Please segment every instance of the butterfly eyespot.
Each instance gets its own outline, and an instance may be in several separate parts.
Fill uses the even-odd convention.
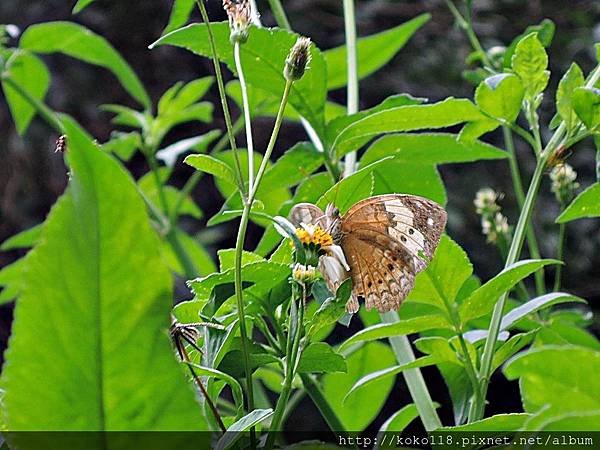
[[[396,256],[393,256],[392,259],[395,263],[398,259]]]
[[[388,268],[391,272],[393,270],[394,266],[392,264],[388,264]]]
[[[382,284],[384,282],[381,280],[382,279],[378,280],[378,284]]]
[[[408,231],[410,235],[413,235],[414,233],[414,229],[410,228]]]
[[[370,280],[367,284],[367,285],[370,289],[372,287],[372,283]]]
[[[405,236],[401,236],[401,240],[404,244],[407,240]]]

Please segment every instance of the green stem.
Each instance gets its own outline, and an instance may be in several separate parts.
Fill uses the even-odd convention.
[[[254,150],[252,130],[251,124],[250,109],[246,83],[243,70],[240,54],[240,43],[235,41],[234,48],[234,56],[236,69],[240,83],[242,96],[244,120],[245,122],[246,135],[248,159],[248,182],[249,190],[252,190],[254,179]]]
[[[247,392],[247,410],[251,412],[254,408],[254,401],[252,379],[252,373],[250,363],[247,333],[245,321],[245,308],[243,295],[242,278],[242,257],[251,208],[258,188],[276,141],[283,118],[283,114],[286,106],[292,82],[287,81],[277,116],[272,134],[252,189],[249,195],[248,200],[244,205],[237,236],[235,251],[235,263],[234,267],[235,275],[234,280],[240,330],[246,378]]]
[[[465,19],[451,0],[446,0],[446,4],[460,27],[465,31],[473,49],[479,54],[483,64],[487,68],[492,68],[492,65],[487,54],[483,48],[472,26],[470,5],[468,8],[468,18]]]
[[[348,115],[354,114],[358,112],[359,95],[358,78],[357,48],[356,39],[357,41],[354,0],[343,0],[346,44],[347,74],[347,111]],[[348,153],[345,157],[345,161],[344,176],[346,177],[352,174],[355,168],[357,153],[355,151]]]
[[[420,370],[418,368],[404,371],[403,374],[411,396],[416,406],[426,431],[432,431],[443,426],[437,414],[427,387]],[[390,343],[396,356],[397,362],[401,365],[411,363],[416,359],[409,340],[406,336],[397,336],[389,338]],[[397,323],[400,319],[396,312],[380,313],[382,323]]]
[[[522,210],[525,200],[525,195],[516,154],[514,143],[510,129],[503,125],[502,129],[506,148],[509,155],[509,163],[513,185],[519,209]],[[527,243],[530,254],[533,259],[540,259],[541,257],[537,240],[533,226],[527,227]],[[534,274],[537,295],[540,296],[545,292],[544,269],[542,268]]]
[[[559,226],[559,231],[557,249],[557,254],[556,258],[561,261],[563,260],[564,251],[566,240],[566,223],[561,223]],[[561,286],[562,264],[558,264],[556,270],[555,275],[554,286],[553,288],[554,292],[558,292]],[[564,211],[566,205],[561,201],[561,211]]]
[[[479,403],[481,395],[481,391],[477,373],[464,339],[462,330],[457,330],[457,334],[461,348],[463,358],[465,362],[465,370],[471,382],[473,390],[473,394],[470,405],[469,412],[468,423],[472,422],[474,419],[472,416],[475,410],[475,405]]]
[[[287,17],[284,9],[280,1],[281,0],[269,0],[269,4],[272,11],[274,17],[279,27],[286,29],[291,29],[291,27]]]
[[[234,161],[236,177],[243,199],[246,193],[245,190],[244,180],[234,135],[230,112],[228,104],[216,46],[215,41],[210,22],[203,0],[196,0],[199,9],[207,30],[208,39],[211,49],[213,64],[217,81],[218,89],[225,121],[226,125],[227,133],[232,151],[234,156]]]
[[[341,421],[327,400],[314,378],[307,374],[301,374],[300,378],[306,391],[313,402],[332,431],[337,434],[346,434],[347,432]]]
[[[60,120],[55,113],[46,105],[41,101],[34,97],[19,84],[12,79],[8,74],[3,74],[1,78],[3,82],[14,90],[35,109],[38,113],[53,129],[59,133],[64,133],[64,128]]]

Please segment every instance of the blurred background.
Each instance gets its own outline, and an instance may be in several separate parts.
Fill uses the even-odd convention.
[[[443,0],[413,1],[375,0],[357,0],[358,35],[364,36],[395,26],[422,13],[430,13],[432,18],[385,68],[362,81],[360,87],[361,108],[371,107],[393,93],[406,93],[436,101],[449,96],[472,98],[474,87],[462,77],[470,47]],[[210,62],[173,47],[160,47],[151,51],[146,47],[159,37],[167,22],[172,2],[168,0],[134,1],[99,0],[78,16],[70,16],[75,0],[1,0],[0,5],[0,24],[14,24],[22,30],[34,23],[58,20],[74,20],[103,36],[116,48],[137,72],[155,102],[174,83],[213,74]],[[549,17],[556,25],[556,32],[549,50],[552,80],[541,109],[542,123],[548,123],[554,111],[554,92],[559,79],[574,60],[587,72],[596,65],[593,44],[600,41],[600,2],[592,0],[480,0],[475,2],[475,29],[485,48],[508,44],[528,26]],[[24,137],[18,136],[5,101],[0,93],[0,242],[14,234],[41,222],[66,185],[67,175],[61,156],[53,152],[57,135],[37,118]],[[483,163],[443,166],[440,170],[448,191],[449,235],[466,250],[475,266],[475,272],[484,280],[495,274],[503,265],[496,248],[486,243],[473,204],[474,195],[480,188],[488,186],[506,194],[500,203],[511,224],[515,224],[517,214],[507,161],[492,161]],[[47,102],[53,109],[71,114],[101,142],[107,140],[112,129],[109,115],[97,109],[103,103],[119,103],[137,107],[110,73],[60,55],[44,57],[52,73],[52,83]],[[569,224],[563,288],[587,299],[597,312],[600,308],[600,220],[579,220]],[[286,0],[284,4],[293,29],[310,37],[323,50],[344,42],[341,0]],[[233,246],[235,223],[208,230],[204,229],[204,222],[220,209],[222,199],[212,183],[205,178],[192,195],[205,214],[202,220],[186,219],[185,228],[209,244],[210,251]],[[534,219],[543,257],[553,257],[558,228],[553,223],[559,211],[546,176]],[[569,162],[577,170],[579,183],[585,187],[595,181],[595,149],[590,140],[576,146]],[[518,389],[498,375],[493,381],[490,398],[495,413],[519,409]],[[222,116],[217,106],[214,126],[208,127],[195,123],[179,127],[168,136],[166,143],[203,133],[216,126],[223,128]],[[324,428],[310,401],[301,403],[302,422],[290,421],[289,427],[300,431]],[[276,151],[280,153],[297,141],[306,139],[302,127],[288,123],[283,129]],[[13,306],[9,305],[0,306],[0,355],[4,351],[10,331]],[[425,371],[435,399],[449,406],[443,380],[433,369]],[[517,149],[524,180],[528,180],[535,162],[527,147],[517,140]],[[271,119],[259,119],[254,128],[257,149],[265,146],[272,126]],[[171,180],[173,184],[181,187],[193,170],[179,163]],[[127,166],[136,178],[148,171],[143,158],[134,157]],[[209,14],[213,20],[225,20],[219,0],[208,0]],[[275,25],[266,0],[257,0],[264,25]],[[409,398],[402,383],[392,393],[391,403],[405,403]],[[0,252],[0,268],[24,254],[18,252]],[[487,142],[503,147],[500,131],[485,136]],[[344,105],[346,92],[342,89],[331,93],[330,98]],[[249,240],[252,245],[258,242],[260,229],[252,228]],[[392,407],[381,415],[370,428],[377,430],[383,417],[397,409]],[[446,407],[441,411],[444,422],[451,423],[452,410]],[[177,290],[183,299],[187,296],[182,284]],[[599,322],[595,321],[593,332],[600,334]],[[552,273],[547,273],[548,283],[553,282]],[[218,105],[214,89],[211,100]]]

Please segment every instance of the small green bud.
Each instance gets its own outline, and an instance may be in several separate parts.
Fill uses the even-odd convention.
[[[303,76],[311,59],[310,50],[311,42],[309,38],[303,37],[299,37],[295,44],[292,48],[285,62],[284,73],[284,77],[289,81],[295,81],[300,80]]]

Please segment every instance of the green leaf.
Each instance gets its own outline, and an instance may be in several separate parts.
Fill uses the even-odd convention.
[[[430,19],[430,14],[423,14],[403,24],[373,35],[357,39],[358,73],[359,81],[382,67],[393,58],[396,53],[402,48],[414,33]],[[346,45],[322,52],[327,64],[327,90],[341,88],[347,84],[347,72]]]
[[[533,101],[546,87],[549,80],[550,72],[546,70],[548,65],[548,57],[543,45],[538,38],[538,34],[534,32],[529,34],[520,40],[515,49],[515,52],[512,58],[512,69],[520,78],[525,89],[525,97]]]
[[[577,120],[577,116],[573,108],[572,97],[575,89],[584,85],[585,79],[582,71],[576,63],[572,63],[569,69],[562,78],[559,83],[556,94],[556,104],[557,112],[565,123],[570,132],[576,124]]]
[[[535,298],[512,310],[503,316],[501,323],[501,330],[505,330],[510,328],[514,324],[523,318],[540,310],[558,304],[569,302],[584,303],[587,302],[583,299],[573,295],[561,292],[555,292]]]
[[[141,82],[127,63],[120,55],[104,38],[77,24],[68,22],[48,22],[30,26],[23,34],[20,41],[20,47],[36,53],[46,54],[59,52],[91,64],[103,67],[111,71],[119,80],[124,88],[142,105],[149,110],[151,106],[151,101]]]
[[[442,205],[446,204],[446,194],[443,182],[436,167],[432,165],[426,165],[407,163],[392,158],[385,163],[376,166],[372,173],[374,182],[373,185],[372,195],[376,195],[396,193],[400,192],[406,194],[417,195],[428,198]]]
[[[280,99],[286,82],[283,74],[285,59],[299,36],[284,29],[251,28],[248,41],[241,48],[241,59],[247,84],[263,89]],[[322,133],[324,118],[324,108],[326,96],[325,76],[326,70],[325,63],[321,52],[313,45],[311,49],[311,62],[310,67],[300,81],[294,83],[288,100],[295,110],[308,120],[318,134]],[[194,24],[172,32],[162,37],[149,47],[153,48],[160,45],[172,45],[182,47],[202,56],[211,57],[211,52],[205,24]],[[235,71],[233,48],[229,38],[230,32],[228,22],[211,23],[211,29],[214,35],[218,56],[231,70]]]
[[[174,114],[191,106],[203,98],[214,82],[214,78],[210,76],[194,80],[184,85],[183,83],[177,83],[164,93],[158,103],[158,116],[164,116]]]
[[[115,114],[115,117],[110,122],[114,124],[134,128],[138,128],[147,133],[153,120],[149,113],[142,113],[134,109],[120,105],[110,104],[100,105],[100,110],[110,112]]]
[[[228,374],[225,373],[213,368],[207,367],[192,363],[188,363],[194,368],[194,372],[202,376],[213,377],[222,380],[230,386],[234,400],[235,404],[239,407],[243,407],[243,394],[241,386],[239,382]]]
[[[521,39],[534,32],[537,33],[538,38],[544,47],[549,47],[553,39],[556,27],[553,21],[547,18],[542,20],[539,24],[528,26],[524,32],[515,38],[507,48],[504,55],[503,67],[507,69],[511,67],[511,62],[516,48]]]
[[[470,142],[474,141],[479,138],[479,137],[496,129],[501,125],[497,120],[491,119],[484,119],[479,121],[469,122],[464,125],[459,134],[458,139],[463,142]]]
[[[17,304],[10,345],[2,373],[3,407],[8,427],[13,430],[192,430],[206,427],[191,389],[175,359],[167,335],[172,297],[172,280],[158,253],[159,242],[146,214],[146,207],[129,175],[112,157],[101,151],[71,123],[65,121],[69,143],[70,181],[68,190],[53,208],[44,226],[42,240],[28,256],[22,293]]]
[[[361,166],[366,165],[388,156],[394,156],[394,161],[417,164],[442,164],[507,158],[507,154],[498,148],[476,140],[468,142],[458,140],[458,136],[446,133],[434,133],[412,134],[408,133],[385,136],[377,140],[369,147],[360,160]]]
[[[465,122],[481,120],[486,118],[470,100],[449,98],[436,104],[402,106],[375,113],[348,126],[338,135],[333,145],[332,151],[339,157],[364,145],[365,139],[379,134],[426,129],[442,128],[447,127]]]
[[[518,355],[505,366],[504,372],[508,379],[512,380],[519,378],[523,406],[526,412],[537,412],[547,405],[557,412],[574,412],[600,409],[600,398],[597,394],[600,390],[600,379],[597,375],[600,370],[600,352],[583,347],[569,346],[544,346]]]
[[[323,163],[323,154],[317,151],[312,143],[304,142],[300,142],[289,149],[281,156],[273,164],[265,173],[259,189],[267,191],[284,187],[291,187],[301,182],[318,169]]]
[[[362,329],[343,342],[341,348],[347,348],[353,344],[361,342],[387,338],[394,336],[407,335],[435,329],[451,329],[452,327],[444,317],[433,315],[416,317],[399,321],[394,323],[386,324],[381,323]]]
[[[564,223],[581,218],[598,217],[600,216],[600,183],[595,183],[578,195],[556,220],[557,223]]]
[[[535,345],[574,345],[587,347],[600,352],[600,342],[597,338],[587,331],[575,325],[558,320],[553,322],[537,331]]]
[[[417,359],[414,361],[406,364],[389,367],[366,375],[357,381],[351,388],[345,396],[344,401],[350,398],[357,392],[372,384],[387,378],[392,377],[406,370],[424,367],[437,364],[440,361],[434,356],[426,356]]]
[[[525,413],[513,413],[511,414],[499,414],[477,421],[464,425],[449,427],[442,427],[439,431],[443,433],[452,431],[471,432],[487,432],[500,431],[504,432],[513,431],[517,431],[522,428],[526,420],[532,415]]]
[[[302,352],[297,369],[298,373],[320,373],[347,372],[347,367],[344,356],[334,351],[331,346],[323,342],[315,342],[308,345]]]
[[[362,347],[347,357],[348,372],[344,374],[340,373],[327,374],[323,376],[323,393],[338,417],[347,430],[361,431],[367,427],[378,414],[383,406],[394,383],[393,379],[389,378],[380,380],[365,388],[344,403],[343,400],[349,390],[358,380],[372,371],[391,366],[395,363],[395,358],[389,346],[376,342],[372,342]]]
[[[416,276],[415,286],[409,295],[408,300],[432,305],[447,313],[447,302],[453,305],[461,287],[471,276],[473,269],[468,257],[459,245],[447,236],[443,235],[433,258],[427,269]]]
[[[195,4],[195,0],[174,0],[169,19],[168,23],[162,34],[164,35],[180,27],[185,25],[188,21],[193,9]]]
[[[419,413],[414,403],[410,403],[399,410],[389,417],[379,429],[379,433],[391,432],[400,433],[415,419],[419,417]],[[381,446],[381,440],[379,440],[377,448],[389,448],[385,444]],[[390,448],[394,448],[393,444]]]
[[[256,409],[240,419],[230,426],[225,433],[219,440],[215,448],[217,450],[227,450],[235,445],[243,435],[242,431],[246,431],[273,415],[273,409]]]
[[[177,238],[188,254],[200,276],[205,276],[216,271],[216,266],[209,252],[194,238],[181,230],[177,230]],[[176,273],[183,277],[185,274],[185,269],[175,254],[169,242],[163,241],[163,249],[168,266]]]
[[[0,293],[0,305],[13,301],[19,296],[23,286],[24,272],[26,265],[26,258],[21,258],[10,264],[3,267],[0,271],[0,285],[3,289]]]
[[[137,131],[128,133],[118,132],[119,131],[111,133],[111,139],[103,144],[102,145],[103,150],[114,154],[124,161],[129,161],[138,149],[142,147],[141,136]]]
[[[315,313],[311,321],[307,334],[310,337],[322,328],[335,323],[345,315],[346,311],[345,306],[351,294],[352,288],[352,282],[350,278],[348,278],[341,283],[336,292],[334,297],[329,297],[323,302]]]
[[[87,7],[88,6],[96,0],[78,0],[74,7],[73,6],[72,14],[77,14]]]
[[[478,106],[486,113],[495,118],[504,120],[510,123],[514,122],[518,116],[521,107],[524,94],[524,89],[523,84],[519,78],[513,74],[498,74],[486,78],[478,87],[475,93],[475,99]]]
[[[489,313],[493,308],[497,300],[501,295],[514,287],[517,283],[541,268],[550,264],[562,264],[561,261],[549,259],[543,260],[524,260],[516,262],[508,267],[484,284],[469,296],[459,307],[459,313],[462,323],[465,324],[471,320]]]
[[[574,109],[577,115],[585,125],[588,130],[592,130],[600,125],[600,89],[594,88],[579,87],[574,89],[571,100],[573,109]]]
[[[42,60],[33,54],[28,52],[18,51],[13,57],[12,61],[7,68],[7,76],[35,99],[43,102],[49,88],[50,80],[50,74],[46,66]],[[36,113],[35,108],[7,83],[3,80],[2,85],[10,110],[18,132],[21,136],[24,134]]]
[[[185,158],[184,162],[189,165],[200,171],[211,174],[216,177],[235,186],[237,184],[235,175],[232,169],[225,163],[209,155],[199,154],[193,154],[195,155],[190,155]]]
[[[535,430],[549,432],[551,431],[560,432],[565,430],[585,432],[589,433],[591,430],[598,431],[598,423],[600,423],[600,410],[596,411],[571,412],[560,414],[556,414],[553,409],[548,411],[543,411],[539,416],[543,415],[543,417],[535,416],[527,425],[535,420]],[[559,437],[554,437],[552,443],[561,444],[562,442]],[[578,438],[582,439],[583,435]]]
[[[536,334],[537,330],[533,330],[526,333],[520,333],[513,336],[495,351],[492,363],[492,373],[507,360],[523,348],[531,343]]]
[[[34,226],[15,235],[5,240],[0,246],[0,250],[4,251],[8,251],[17,249],[30,248],[34,246],[39,241],[42,231],[43,227],[43,223]]]

